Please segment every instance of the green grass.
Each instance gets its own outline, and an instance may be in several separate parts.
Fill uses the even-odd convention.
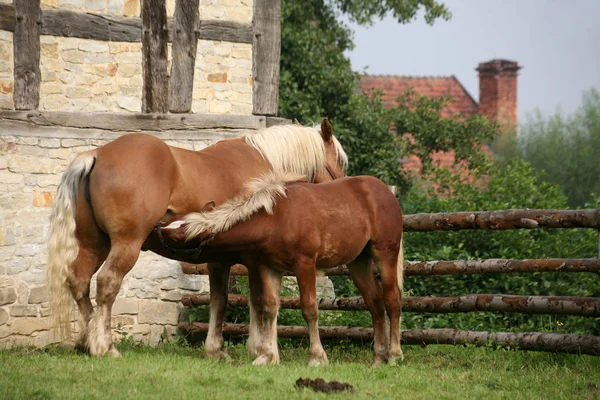
[[[283,364],[273,367],[253,367],[245,352],[245,346],[238,344],[229,348],[232,359],[224,363],[205,359],[202,351],[191,347],[180,347],[172,344],[151,348],[124,343],[119,345],[124,357],[120,359],[96,358],[75,354],[72,350],[56,347],[39,350],[24,348],[0,350],[0,399],[110,398],[161,399],[303,399],[332,397],[337,398],[368,399],[374,398],[439,399],[600,399],[600,357],[527,352],[486,348],[442,346],[403,346],[407,360],[395,367],[384,366],[374,369],[369,367],[372,355],[370,347],[344,342],[326,345],[331,365],[327,367],[310,368],[305,365],[308,359],[307,342],[284,342],[281,353]],[[308,389],[296,390],[294,381],[301,377],[319,378],[351,383],[354,387],[354,393],[329,394],[315,393]]]

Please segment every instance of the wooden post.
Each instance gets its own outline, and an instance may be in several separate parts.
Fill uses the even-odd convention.
[[[253,114],[257,115],[276,116],[278,107],[280,55],[281,40],[280,35],[280,0],[254,0],[253,35]]]
[[[39,104],[40,80],[40,43],[41,9],[39,0],[15,0],[14,4],[16,21],[13,41],[14,55],[14,105],[17,110],[34,110],[38,108]]]
[[[142,0],[142,50],[143,86],[142,111],[149,113],[165,113],[169,110],[168,91],[167,58],[167,47],[168,37],[166,7],[165,0]]]
[[[197,40],[195,31],[199,18],[199,0],[176,0],[174,19],[172,54],[172,64],[169,85],[170,111],[174,113],[187,113],[191,110],[195,60],[197,48]]]

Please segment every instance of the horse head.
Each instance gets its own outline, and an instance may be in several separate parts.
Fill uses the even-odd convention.
[[[318,172],[316,174],[313,181],[317,183],[325,182],[341,178],[346,176],[345,169],[347,162],[347,157],[342,147],[332,133],[332,127],[328,119],[324,118],[321,123],[320,133],[324,143],[325,149],[325,155],[326,159],[325,168]]]

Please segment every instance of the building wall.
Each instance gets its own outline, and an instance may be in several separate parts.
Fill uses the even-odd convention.
[[[20,344],[42,346],[57,341],[49,327],[50,309],[50,294],[46,285],[46,242],[49,226],[49,218],[57,186],[69,162],[80,152],[103,145],[123,133],[90,129],[54,127],[32,128],[31,124],[1,119],[0,132],[0,346]],[[132,113],[141,111],[142,82],[141,43],[112,42],[41,35],[40,40],[40,67],[41,75],[39,111],[98,112]],[[150,253],[143,253],[134,268],[126,277],[113,310],[113,327],[146,343],[155,344],[164,332],[171,333],[175,331],[181,309],[180,300],[183,294],[208,292],[208,277],[184,275],[179,264]],[[252,111],[252,45],[201,40],[198,44],[193,90],[192,112],[199,113],[251,115]],[[55,8],[117,16],[140,17],[140,0],[41,0],[42,9]],[[248,23],[252,21],[253,2],[249,0],[200,0],[200,19],[218,19]],[[14,110],[13,95],[14,76],[13,33],[0,30],[0,110]],[[212,130],[199,131],[153,132],[169,144],[193,150],[199,150],[219,139],[244,134],[245,130]],[[167,0],[168,15],[173,16],[175,0]],[[11,4],[11,0],[0,0],[3,4]],[[91,287],[95,297],[95,279]]]
[[[40,39],[40,64],[41,76],[39,109],[43,111],[130,112],[141,112],[142,82],[142,43],[107,42],[95,40],[42,35]],[[199,39],[193,85],[192,113],[234,114],[252,115],[252,43],[233,43]],[[42,8],[55,8],[129,17],[140,16],[140,0],[42,0]],[[201,0],[199,15],[201,19],[220,19],[248,23],[252,21],[252,0]],[[0,31],[0,109],[13,109],[13,51],[12,32]],[[167,0],[168,17],[173,15],[175,0]],[[171,54],[171,44],[169,44],[168,60],[170,72]]]
[[[67,165],[78,153],[104,144],[108,141],[83,130],[79,138],[68,135],[61,135],[61,128],[57,128],[54,135],[23,136],[0,135],[0,345],[29,344],[42,346],[56,341],[49,325],[49,305],[50,295],[46,282],[46,240],[49,228],[49,218],[57,186]],[[181,306],[179,302],[183,294],[208,292],[208,277],[182,274],[179,262],[165,259],[152,253],[143,253],[131,272],[126,276],[113,310],[113,327],[122,326],[121,332],[132,335],[139,341],[155,344],[165,330],[169,333],[175,332]],[[200,150],[215,141],[216,137],[198,135],[199,139],[166,140],[168,144],[189,149]],[[95,297],[95,278],[92,282],[92,297]]]

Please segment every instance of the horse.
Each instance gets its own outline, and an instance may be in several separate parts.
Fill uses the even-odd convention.
[[[279,358],[276,343],[277,330],[276,326],[281,280],[284,272],[290,272],[297,277],[302,314],[309,328],[310,348],[309,366],[329,363],[318,333],[318,308],[316,300],[316,277],[318,272],[344,264],[348,266],[351,276],[372,316],[374,332],[374,367],[386,361],[392,365],[403,355],[400,344],[401,298],[403,275],[402,236],[403,230],[402,210],[395,196],[382,181],[370,176],[347,177],[314,185],[277,173],[269,173],[247,185],[250,195],[241,195],[215,208],[215,202],[209,202],[198,212],[176,217],[174,221],[161,228],[161,233],[170,245],[191,249],[201,247],[203,252],[232,253],[243,253],[248,269],[258,266],[258,273],[262,280],[262,299],[265,318],[265,334],[261,354],[253,364],[278,364]],[[374,264],[378,267],[381,277],[381,288],[374,275]],[[386,312],[389,318],[389,346],[386,332]],[[251,300],[257,298],[251,287]]]
[[[155,238],[156,226],[169,222],[175,215],[199,210],[208,200],[220,204],[240,194],[249,180],[269,171],[305,174],[314,182],[324,182],[344,175],[347,157],[341,145],[333,135],[331,124],[325,118],[319,127],[306,127],[295,124],[275,126],[241,137],[222,140],[200,151],[193,151],[170,146],[154,136],[141,133],[128,134],[91,151],[80,153],[69,165],[61,178],[50,219],[48,246],[48,280],[52,295],[53,323],[59,338],[71,338],[71,315],[73,298],[77,304],[80,316],[81,332],[75,343],[76,348],[95,356],[107,354],[116,357],[120,356],[111,339],[111,309],[124,277],[136,263],[141,250],[148,250],[177,259],[187,259],[168,252]],[[230,254],[225,258],[215,254],[209,265],[211,308],[210,328],[205,344],[207,357],[225,357],[222,333],[222,323],[227,304],[227,285],[230,266],[238,260]],[[254,346],[249,346],[249,354],[257,354],[260,341],[260,310],[254,310]],[[90,279],[103,266],[97,277],[97,308],[95,312],[90,299]]]

